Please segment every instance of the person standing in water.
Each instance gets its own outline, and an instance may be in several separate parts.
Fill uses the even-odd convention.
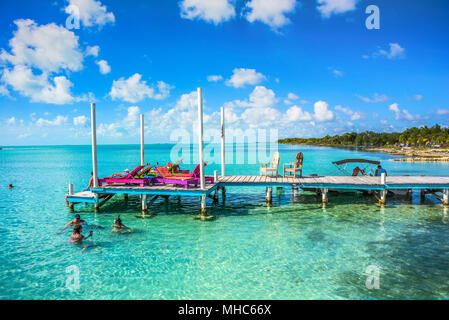
[[[82,225],[80,224],[76,224],[78,225],[75,225],[73,232],[69,240],[70,244],[71,243],[81,244],[83,240],[85,240],[93,236],[93,232],[92,230],[90,231],[88,236],[86,238],[85,236],[81,234],[82,230]]]
[[[123,224],[121,219],[119,215],[114,221],[114,224],[111,226],[113,227],[112,232],[119,232],[126,229],[127,231],[131,232],[131,229]]]
[[[61,229],[59,233],[63,231],[69,227],[69,226],[73,225],[75,226],[83,224],[81,223],[86,223],[86,221],[81,219],[80,215],[78,214],[76,214],[73,220],[67,223],[63,229]]]

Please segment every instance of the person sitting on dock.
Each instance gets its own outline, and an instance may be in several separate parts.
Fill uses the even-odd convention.
[[[78,225],[75,225],[74,229],[69,241],[71,243],[81,244],[83,240],[85,240],[92,236],[93,235],[93,231],[92,230],[90,231],[88,236],[86,238],[85,236],[81,234],[82,230],[82,228],[81,224],[76,224]]]
[[[113,175],[110,177],[117,177],[121,178],[119,177],[124,177],[128,175],[129,173],[129,169],[125,169],[124,172],[124,173],[111,174]]]
[[[94,187],[94,181],[93,172],[91,172],[91,177],[89,181],[89,186],[88,184],[87,190],[84,191],[89,191],[90,189]]]
[[[377,170],[375,172],[375,176],[381,176],[382,172],[383,174],[384,172],[387,177],[387,172],[384,168],[383,169],[381,165],[378,165]]]
[[[123,224],[121,219],[119,215],[114,221],[114,224],[112,225],[113,229],[112,232],[119,232],[126,229],[127,230],[130,232],[131,232],[131,229]]]
[[[361,169],[357,166],[353,171],[352,176],[357,176],[360,172],[362,175],[366,175],[364,170]]]

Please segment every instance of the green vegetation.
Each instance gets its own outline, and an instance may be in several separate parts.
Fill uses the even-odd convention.
[[[449,145],[449,128],[442,128],[437,124],[430,128],[426,126],[418,128],[415,127],[408,129],[401,133],[378,133],[370,131],[359,133],[352,132],[343,134],[344,135],[327,136],[320,138],[288,138],[277,141],[282,144],[295,144],[316,145],[339,146],[359,146],[382,147],[391,147],[400,146],[400,144],[418,147],[432,147],[436,145],[440,145],[442,146]]]

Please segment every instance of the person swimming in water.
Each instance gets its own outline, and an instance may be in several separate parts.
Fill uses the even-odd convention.
[[[114,224],[112,225],[113,229],[112,232],[119,232],[126,229],[127,231],[131,232],[131,229],[123,224],[121,219],[119,215],[114,221]]]
[[[78,224],[74,226],[73,232],[69,240],[70,244],[71,243],[81,244],[83,240],[85,240],[93,236],[93,232],[92,230],[90,231],[88,236],[86,238],[85,236],[81,234],[82,230],[82,225],[80,224]]]
[[[11,189],[15,187],[11,184],[9,184],[9,189]]]
[[[82,219],[81,218],[79,214],[76,214],[74,217],[74,219],[66,224],[64,228],[59,231],[59,233],[63,231],[68,228],[68,227],[72,225],[76,226],[77,225],[81,225],[82,223],[86,223],[86,221]]]

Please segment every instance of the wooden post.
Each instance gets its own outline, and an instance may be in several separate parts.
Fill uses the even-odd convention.
[[[204,152],[203,147],[203,109],[202,92],[202,88],[197,88],[198,104],[198,127],[199,147],[199,151],[200,173],[200,188],[203,189],[205,188],[204,165],[203,152]]]
[[[140,126],[141,144],[141,166],[143,166],[145,165],[144,154],[144,116],[142,113],[140,116]]]
[[[449,189],[444,189],[443,192],[443,204],[446,208],[447,207],[449,206]]]
[[[223,105],[221,108],[221,175],[224,176],[225,176],[225,111]]]
[[[380,191],[380,195],[379,204],[383,206],[384,205],[386,204],[386,199],[387,191],[388,190],[384,189]]]
[[[266,202],[267,204],[271,204],[272,202],[272,187],[267,187],[266,190]]]
[[[197,219],[204,221],[209,220],[210,220],[215,217],[212,216],[207,213],[206,202],[206,198],[207,198],[205,193],[204,193],[200,196],[201,206],[201,213],[194,218]]]
[[[294,185],[292,188],[293,196],[295,199],[298,195],[298,189],[297,185]]]
[[[95,103],[91,103],[91,125],[92,147],[92,153],[93,175],[93,184],[94,188],[98,188],[98,176],[97,155],[97,151],[96,130],[96,107]]]
[[[124,194],[124,197],[125,201],[128,201],[128,194]]]
[[[218,171],[216,170],[214,170],[214,183],[217,183],[218,179]]]
[[[426,197],[426,194],[425,189],[421,189],[420,194],[420,198],[421,202],[424,202]]]
[[[142,209],[142,215],[146,214],[148,210],[147,195],[145,194],[144,193],[141,197],[142,201],[141,199]]]
[[[384,185],[386,184],[386,175],[387,174],[383,173],[381,175],[381,184]]]
[[[322,199],[322,203],[324,204],[328,204],[328,189],[324,188],[322,190],[321,188]]]
[[[224,202],[226,198],[226,190],[224,186],[221,187],[222,195],[222,201]]]

